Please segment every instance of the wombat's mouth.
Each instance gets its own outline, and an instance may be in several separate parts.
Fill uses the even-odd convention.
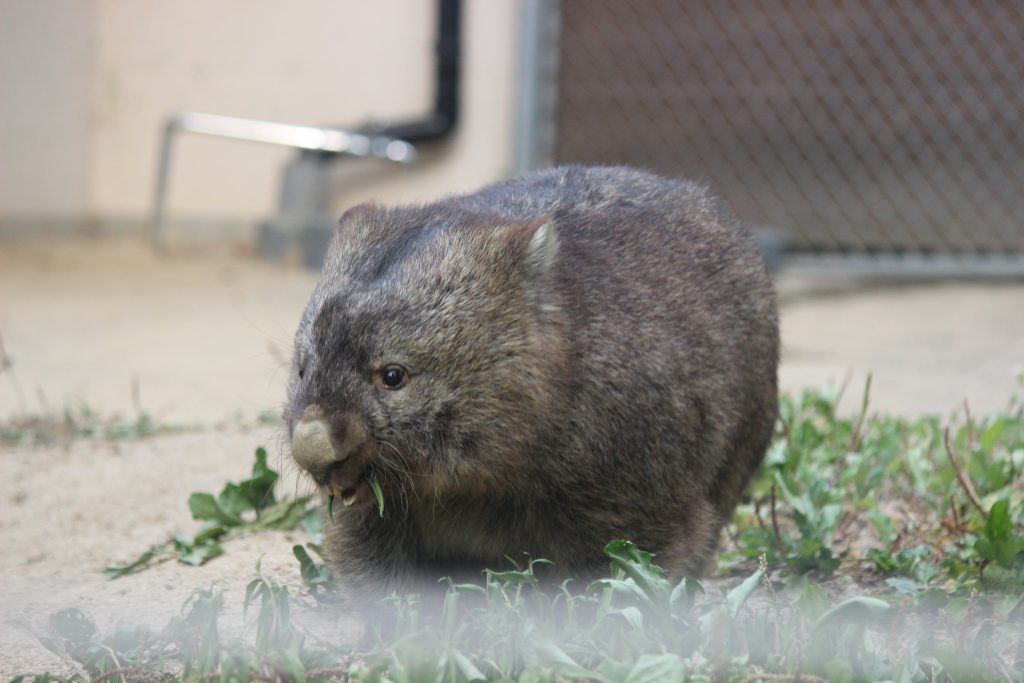
[[[369,469],[362,469],[356,477],[346,476],[342,468],[336,467],[331,473],[325,486],[327,494],[335,497],[344,507],[351,507],[357,504],[369,503],[374,497],[368,481]]]

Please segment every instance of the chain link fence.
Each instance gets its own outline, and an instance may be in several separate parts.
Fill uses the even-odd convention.
[[[783,232],[791,250],[823,254],[1024,255],[1024,3],[1011,0],[868,0],[853,2],[805,2],[650,0],[562,0],[557,9],[559,22],[554,157],[555,162],[622,163],[706,181],[728,199],[743,220]]]

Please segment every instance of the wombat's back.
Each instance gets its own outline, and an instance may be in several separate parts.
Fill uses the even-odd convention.
[[[615,470],[619,475],[610,488],[597,477],[585,477],[606,504],[634,507],[642,516],[630,537],[642,546],[660,549],[660,562],[696,571],[713,552],[720,526],[728,519],[745,484],[761,462],[772,435],[777,407],[778,323],[773,289],[765,263],[752,237],[721,202],[699,185],[622,167],[562,167],[493,186],[463,199],[467,209],[504,214],[509,220],[530,221],[550,217],[558,233],[557,281],[575,362],[571,394],[579,412],[573,446],[581,455],[580,466]],[[588,455],[604,463],[587,463]]]

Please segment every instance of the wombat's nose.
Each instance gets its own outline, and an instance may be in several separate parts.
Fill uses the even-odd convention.
[[[291,443],[292,455],[296,462],[316,479],[321,480],[326,476],[330,468],[336,461],[335,454],[330,439],[328,425],[322,420],[298,422],[294,429]]]
[[[345,461],[365,439],[365,432],[359,426],[359,422],[348,415],[334,420],[334,430],[326,419],[321,408],[314,404],[305,409],[298,423],[294,426],[291,443],[292,455],[298,465],[310,473],[317,482],[322,483],[327,477],[332,467]]]

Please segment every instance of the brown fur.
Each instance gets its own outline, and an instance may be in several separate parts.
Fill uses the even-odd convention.
[[[606,570],[602,547],[612,539],[629,538],[678,575],[699,573],[714,552],[719,532],[767,449],[777,412],[778,319],[770,279],[755,243],[721,203],[699,186],[625,168],[565,167],[544,171],[423,206],[355,208],[342,217],[322,274],[299,327],[286,415],[290,428],[311,404],[322,409],[336,435],[358,428],[370,436],[355,450],[359,462],[372,465],[385,490],[387,513],[380,519],[375,506],[334,507],[334,521],[326,519],[327,552],[341,580],[358,592],[369,588],[395,589],[417,579],[508,565],[504,557],[527,554],[552,560],[559,574],[585,576]],[[386,390],[374,377],[389,362],[409,368],[409,381],[400,390]]]

